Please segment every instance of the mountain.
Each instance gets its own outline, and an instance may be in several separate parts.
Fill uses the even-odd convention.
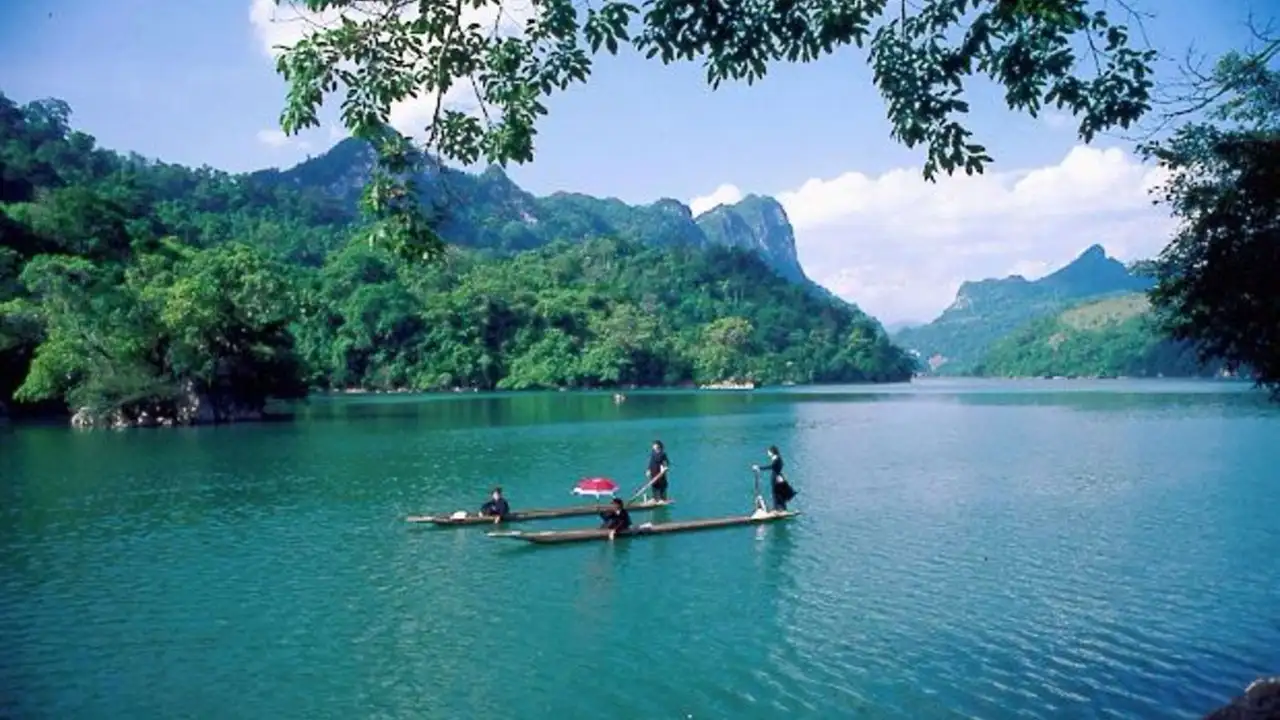
[[[1201,364],[1190,344],[1166,339],[1154,325],[1149,302],[1144,293],[1131,293],[1098,300],[1085,301],[1055,315],[1036,319],[996,342],[979,368],[980,375],[1003,377],[1202,377],[1221,372],[1221,363]]]
[[[1133,275],[1122,263],[1108,256],[1102,246],[1096,244],[1091,246],[1068,265],[1038,280],[1030,281],[1020,275],[964,283],[958,290],[955,301],[936,319],[923,326],[901,330],[894,335],[894,340],[926,361],[935,373],[954,375],[971,373],[996,341],[1034,319],[1054,315],[1073,303],[1087,299],[1145,290],[1152,286],[1151,280]]]
[[[504,254],[539,248],[557,240],[577,242],[599,237],[612,237],[653,246],[735,247],[756,252],[779,276],[832,298],[806,277],[798,261],[793,229],[783,207],[773,198],[751,194],[736,204],[719,206],[695,217],[688,206],[668,197],[647,205],[633,206],[618,200],[562,191],[540,198],[522,189],[496,165],[476,175],[444,166],[425,156],[415,180],[424,202],[442,209],[441,235],[452,244]],[[347,137],[325,153],[285,170],[270,169],[251,174],[256,181],[321,191],[345,204],[354,215],[359,195],[374,165],[374,150],[362,140]]]
[[[900,320],[883,324],[886,331],[893,334],[923,326],[926,323],[914,321],[904,321]]]
[[[746,379],[760,384],[906,381],[916,364],[866,313],[786,277],[804,277],[786,254],[795,245],[784,211],[765,197],[704,214],[705,231],[680,202],[663,201],[639,208],[577,194],[532,198],[495,169],[474,176],[443,169],[433,192],[469,192],[451,219],[452,231],[472,244],[453,245],[439,263],[415,264],[355,239],[359,220],[350,206],[368,158],[348,144],[310,164],[307,174],[270,171],[245,176],[168,164],[98,148],[92,136],[71,129],[67,104],[51,99],[19,106],[0,93],[0,407],[17,418],[42,408],[73,415],[73,424],[167,425],[261,418],[269,401],[299,398],[312,389],[418,390],[576,388],[689,385]],[[493,239],[512,241],[505,247],[484,246]]]
[[[782,277],[802,285],[808,281],[797,259],[794,231],[782,206],[773,198],[756,195],[748,195],[736,204],[718,206],[698,216],[695,221],[707,241],[714,244],[751,250],[757,254]]]

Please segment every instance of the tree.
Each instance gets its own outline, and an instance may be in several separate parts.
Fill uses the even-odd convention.
[[[436,257],[444,246],[434,228],[440,218],[418,203],[409,172],[418,157],[409,140],[388,126],[392,104],[410,98],[434,98],[434,111],[426,132],[426,149],[457,162],[523,163],[533,159],[537,119],[546,113],[544,98],[588,79],[594,54],[617,54],[624,44],[664,63],[701,60],[712,88],[728,80],[758,81],[775,63],[811,61],[851,45],[867,46],[875,83],[886,101],[894,139],[910,147],[925,146],[924,176],[933,180],[939,172],[980,172],[992,159],[960,121],[968,109],[964,81],[981,74],[1003,87],[1008,107],[1033,114],[1052,104],[1080,118],[1079,137],[1087,143],[1100,131],[1132,124],[1150,108],[1152,51],[1132,48],[1128,31],[1086,0],[929,0],[891,5],[883,0],[771,0],[692,3],[681,0],[645,0],[640,7],[621,0],[606,0],[582,10],[571,0],[539,0],[522,13],[498,0],[301,0],[305,10],[320,14],[303,40],[283,50],[276,67],[289,86],[280,125],[289,135],[319,124],[318,110],[328,96],[341,92],[343,125],[378,148],[379,163],[365,189],[362,206],[371,219],[371,238],[413,257]],[[449,107],[460,93],[474,94],[474,112]],[[1092,58],[1079,57],[1076,45],[1088,45]],[[1087,63],[1098,70],[1091,76],[1083,70]]]
[[[1180,224],[1172,241],[1147,269],[1158,282],[1150,294],[1166,331],[1176,339],[1194,342],[1202,361],[1218,357],[1230,368],[1251,370],[1259,384],[1270,388],[1280,398],[1280,71],[1273,66],[1280,55],[1280,39],[1262,37],[1263,49],[1251,53],[1231,52],[1221,58],[1210,73],[1196,76],[1180,115],[1203,114],[1204,119],[1183,124],[1166,139],[1145,144],[1143,151],[1169,173],[1158,200],[1168,205]]]
[[[627,383],[654,385],[662,383],[662,359],[654,357],[656,352],[665,354],[665,336],[658,331],[658,319],[644,313],[632,304],[624,303],[612,306],[607,315],[593,315],[590,320],[593,339],[585,348],[580,361],[583,371],[598,383],[612,385]]]
[[[717,382],[732,379],[738,379],[740,374],[744,374],[746,357],[751,349],[754,328],[749,319],[738,316],[729,316],[717,319],[705,326],[701,334],[701,344],[697,352],[697,368],[704,381]]]
[[[268,397],[297,398],[305,394],[287,325],[293,314],[292,276],[284,265],[247,246],[230,244],[207,250],[194,250],[168,241],[155,253],[138,256],[125,270],[66,255],[39,255],[27,264],[20,278],[33,297],[0,305],[0,318],[34,317],[44,325],[46,336],[36,351],[26,378],[14,397],[22,402],[64,397],[71,406],[98,417],[116,414],[131,418],[150,411],[172,416],[175,406],[193,394],[209,400],[215,413],[234,406],[260,412]]]
[[[267,400],[297,398],[309,388],[464,389],[647,386],[746,376],[760,383],[906,380],[912,371],[909,359],[862,311],[786,280],[752,249],[655,242],[649,210],[580,196],[538,208],[541,228],[598,225],[617,237],[564,239],[511,257],[491,252],[494,245],[450,248],[443,262],[425,267],[363,243],[345,243],[354,217],[335,214],[311,189],[261,174],[239,176],[150,162],[96,148],[59,119],[66,114],[56,102],[18,107],[0,95],[0,167],[8,199],[0,200],[0,402],[19,412],[74,409],[82,420],[144,425],[247,419],[263,414]],[[478,237],[494,203],[476,202],[460,233]],[[842,343],[856,328],[859,353],[844,352]]]
[[[11,301],[1,312],[11,319],[28,318],[43,325],[45,336],[35,353],[28,374],[13,398],[29,402],[64,397],[72,407],[87,409],[96,416],[122,407],[153,403],[176,393],[174,384],[160,372],[158,356],[163,354],[166,343],[155,319],[120,282],[119,272],[97,266],[86,259],[64,255],[39,255],[27,264],[20,278],[33,297],[29,300]]]
[[[178,246],[165,255],[144,256],[128,273],[128,281],[145,307],[153,309],[159,322],[158,335],[168,340],[163,360],[166,373],[213,400],[216,406],[241,406],[260,412],[269,398],[295,399],[306,395],[293,338],[288,329],[297,307],[295,279],[288,267],[262,251],[240,243],[230,243],[200,251]]]

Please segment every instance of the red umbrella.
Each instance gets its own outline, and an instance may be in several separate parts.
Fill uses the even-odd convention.
[[[614,494],[618,491],[619,487],[615,482],[607,478],[600,477],[583,479],[576,484],[572,492],[579,495],[610,496]]]

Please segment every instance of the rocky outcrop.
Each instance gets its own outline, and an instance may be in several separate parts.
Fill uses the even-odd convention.
[[[176,419],[179,424],[190,425],[249,421],[258,421],[263,419],[263,410],[262,403],[248,403],[230,398],[215,398],[197,391],[189,385],[184,390],[183,396],[177,406]]]
[[[1018,275],[962,283],[952,304],[928,324],[899,331],[893,336],[897,343],[923,357],[941,357],[950,372],[966,373],[974,371],[997,341],[1035,319],[1056,315],[1068,307],[1083,301],[1142,291],[1151,286],[1151,279],[1132,274],[1121,262],[1108,256],[1101,245],[1090,246],[1063,268],[1034,281]]]
[[[176,399],[132,404],[127,407],[104,411],[97,411],[88,407],[80,408],[71,418],[72,426],[78,428],[113,428],[190,426],[251,421],[261,421],[264,417],[263,404],[228,398],[216,398],[198,390],[193,384],[187,383]]]
[[[1249,685],[1244,694],[1233,699],[1229,704],[1206,715],[1204,720],[1280,720],[1280,676],[1259,679]]]
[[[805,283],[807,279],[798,261],[794,232],[784,209],[774,198],[755,195],[750,195],[734,205],[720,205],[698,216],[696,221],[711,243],[754,251],[782,277],[797,283]]]
[[[1120,262],[1108,256],[1101,246],[1096,244],[1089,247],[1074,260],[1062,268],[1033,282],[1020,275],[962,282],[953,304],[947,308],[935,323],[947,317],[965,313],[984,313],[1013,304],[1032,304],[1089,298],[1111,294],[1144,291],[1153,285],[1150,279],[1134,275]]]
[[[773,198],[751,194],[735,204],[719,206],[694,218],[687,204],[667,197],[647,205],[630,205],[618,199],[563,192],[538,197],[520,187],[496,165],[476,174],[445,166],[426,156],[414,181],[423,201],[440,212],[438,230],[448,242],[463,246],[508,252],[530,250],[558,240],[578,241],[597,237],[613,237],[661,247],[721,245],[753,251],[781,276],[816,290],[821,289],[807,279],[797,258],[794,231],[782,206]],[[326,152],[286,170],[270,169],[250,174],[252,181],[314,191],[332,200],[353,217],[357,211],[359,197],[377,162],[373,148],[361,139],[346,138]]]

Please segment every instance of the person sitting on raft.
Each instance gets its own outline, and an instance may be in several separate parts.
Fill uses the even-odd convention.
[[[602,528],[610,530],[610,539],[613,539],[619,530],[628,530],[631,526],[631,520],[629,514],[620,498],[614,498],[612,502],[612,508],[600,514],[603,520]]]
[[[481,506],[480,511],[480,516],[493,516],[495,519],[495,524],[510,515],[510,507],[508,502],[503,495],[501,487],[495,487],[492,492],[491,499]]]
[[[797,492],[787,481],[783,472],[783,460],[777,447],[772,445],[766,450],[770,461],[767,468],[771,473],[771,487],[775,511],[786,511],[788,502],[796,496]],[[758,471],[762,468],[757,465],[753,468]]]

